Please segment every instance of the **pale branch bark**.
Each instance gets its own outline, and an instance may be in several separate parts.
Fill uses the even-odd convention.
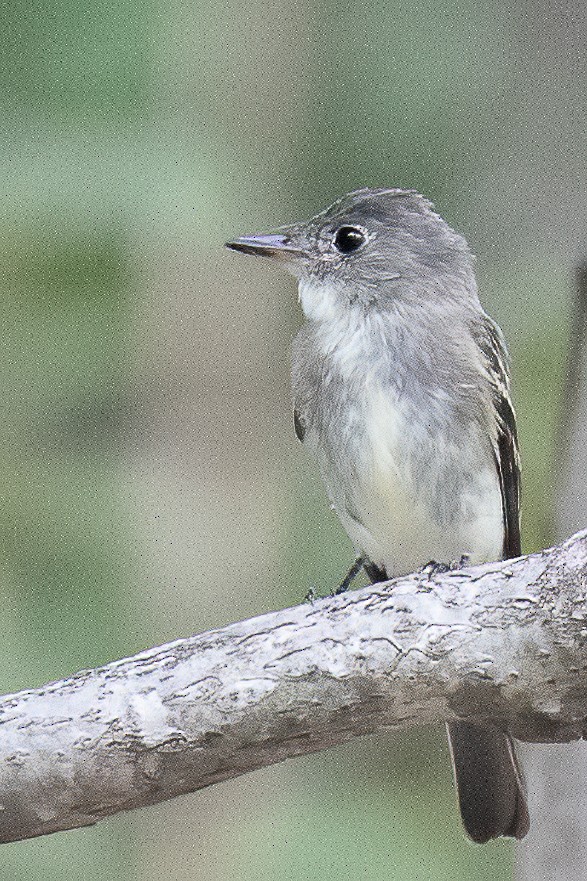
[[[587,537],[586,530],[559,547],[526,557],[433,576],[419,574],[276,612],[151,650],[53,684],[0,699],[0,840],[9,841],[91,824],[119,811],[159,802],[297,755],[316,751],[369,732],[432,723],[457,717],[498,724],[525,740],[552,742],[583,738],[587,728]]]

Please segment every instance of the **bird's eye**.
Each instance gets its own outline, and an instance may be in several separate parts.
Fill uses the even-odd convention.
[[[335,248],[341,253],[346,255],[355,251],[365,243],[366,239],[365,234],[358,228],[350,226],[341,226],[336,233],[333,242]]]

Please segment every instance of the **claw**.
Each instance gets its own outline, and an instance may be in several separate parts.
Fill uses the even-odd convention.
[[[430,579],[435,575],[449,572],[451,567],[450,564],[439,562],[435,560],[431,560],[419,569],[417,573],[425,575]]]
[[[452,571],[457,571],[469,565],[470,561],[470,555],[466,553],[461,555],[460,560],[453,560],[447,563],[442,563],[435,560],[430,561],[419,569],[417,573],[425,575],[430,579],[435,575],[442,574]]]
[[[452,570],[456,570],[461,569],[467,567],[470,563],[471,558],[469,553],[463,553],[458,561],[454,561],[450,564]]]

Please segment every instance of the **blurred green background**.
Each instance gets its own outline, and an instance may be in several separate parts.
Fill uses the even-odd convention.
[[[561,400],[573,264],[585,255],[586,55],[587,14],[584,4],[470,2],[361,4],[181,1],[1,2],[0,294],[2,302],[0,461],[1,608],[0,691],[32,686],[176,637],[299,601],[311,585],[324,592],[338,582],[353,553],[326,502],[320,480],[293,436],[288,387],[289,343],[300,321],[293,280],[267,265],[241,259],[221,248],[227,238],[308,216],[357,185],[398,185],[423,190],[476,251],[482,301],[502,325],[511,349],[524,469],[524,537],[527,551],[552,539],[553,457]],[[444,733],[429,730],[369,738],[86,829],[2,847],[0,879],[272,881],[507,878],[513,853],[507,842],[476,848],[464,840],[456,811]]]

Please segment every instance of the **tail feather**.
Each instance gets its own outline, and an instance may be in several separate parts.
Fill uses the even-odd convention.
[[[481,726],[460,721],[446,724],[459,806],[465,831],[474,842],[484,843],[494,838],[505,836],[521,839],[527,834],[530,826],[524,779],[516,758],[514,744],[510,736],[495,726]],[[387,579],[386,571],[364,558],[363,565],[371,581],[375,583]]]
[[[513,742],[507,734],[495,727],[485,727],[462,722],[447,723],[447,728],[459,805],[465,830],[473,841],[481,843],[504,835],[522,839],[529,830],[529,820],[524,781],[516,759]]]

